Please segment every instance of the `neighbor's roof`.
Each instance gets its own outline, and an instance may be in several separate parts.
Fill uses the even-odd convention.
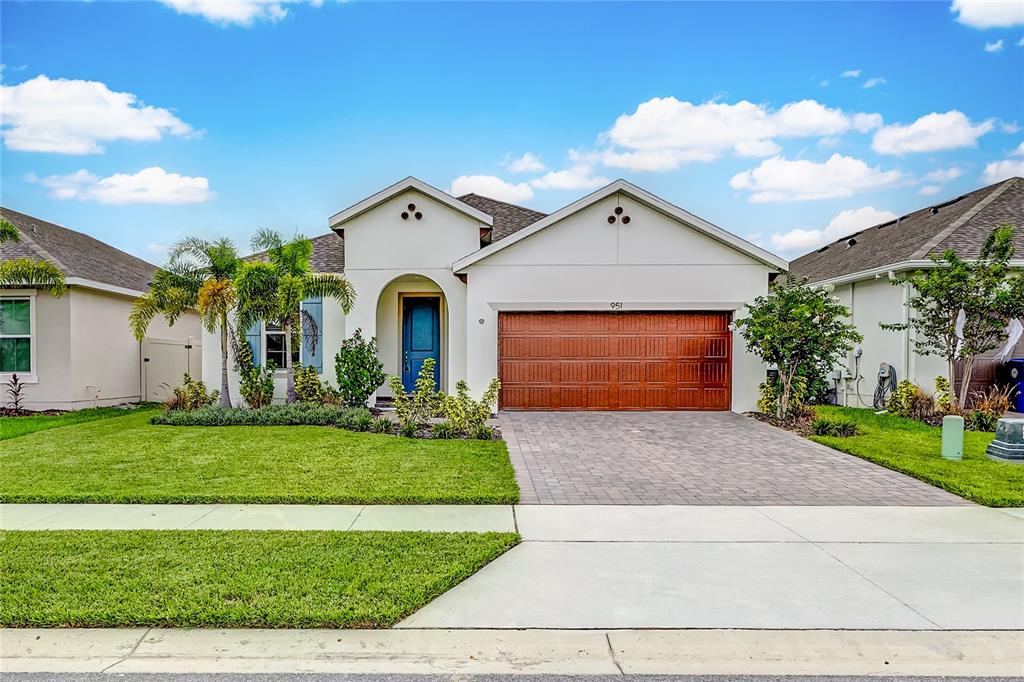
[[[0,259],[4,260],[25,257],[45,260],[57,266],[69,279],[77,278],[138,292],[146,291],[156,266],[82,233],[5,208],[0,207],[0,215],[18,228],[20,238],[19,242],[5,242],[0,245]]]
[[[472,193],[458,196],[459,200],[491,216],[493,220],[491,236],[491,242],[497,241],[514,233],[544,218],[547,214],[517,205],[483,196]]]
[[[1016,259],[1024,256],[1024,178],[1016,177],[962,195],[952,200],[926,207],[897,219],[855,233],[790,262],[790,270],[794,275],[808,278],[811,282],[855,278],[857,274],[903,263],[920,262],[951,249],[964,258],[977,257],[986,238],[995,228],[1005,223],[1013,224]]]

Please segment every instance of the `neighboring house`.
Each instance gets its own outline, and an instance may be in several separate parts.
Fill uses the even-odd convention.
[[[133,299],[146,290],[155,266],[86,235],[3,207],[1,216],[15,225],[20,234],[20,241],[0,243],[0,259],[28,257],[48,261],[64,272],[70,291],[60,299],[34,289],[0,288],[0,299],[5,315],[0,331],[0,382],[7,382],[15,372],[24,383],[25,407],[29,409],[76,409],[162,398],[168,389],[160,383],[176,384],[189,366],[190,349],[196,357],[193,371],[200,371],[200,326],[197,314],[183,315],[171,328],[158,316],[150,327],[151,337],[141,344],[131,334],[127,320]],[[144,363],[143,347],[153,356]],[[196,349],[186,348],[194,338]]]
[[[787,264],[784,260],[623,180],[613,183],[549,215],[473,194],[457,198],[409,177],[330,217],[332,233],[314,238],[314,266],[318,271],[345,273],[358,297],[348,316],[331,300],[304,303],[322,330],[320,339],[303,339],[295,358],[319,369],[324,379],[334,382],[333,358],[343,340],[357,329],[376,340],[386,372],[399,376],[409,388],[426,358],[436,359],[438,388],[453,392],[456,382],[465,378],[477,395],[495,375],[502,379],[501,409],[604,409],[753,410],[765,367],[732,331],[732,322]],[[280,331],[262,325],[247,332],[257,359],[284,361]],[[204,378],[215,386],[221,367],[213,335],[204,342]],[[233,397],[237,400],[237,377],[232,373]]]
[[[895,368],[899,379],[909,379],[928,390],[933,390],[936,376],[947,376],[946,360],[936,356],[922,356],[914,352],[913,331],[896,332],[881,330],[880,323],[904,322],[909,318],[905,303],[911,294],[909,285],[893,286],[891,281],[896,275],[933,266],[929,258],[951,249],[964,259],[976,258],[986,237],[998,226],[1009,222],[1014,228],[1015,266],[1024,268],[1024,179],[1015,177],[850,235],[795,260],[790,265],[790,272],[815,284],[833,286],[835,295],[852,311],[852,320],[864,338],[859,363],[851,354],[847,366],[852,379],[839,381],[838,401],[852,406],[871,405],[880,363],[886,362]],[[992,383],[996,363],[989,361],[976,364],[972,378],[972,390]],[[1014,350],[1014,357],[1024,356],[1023,340]],[[855,368],[863,378],[858,387]]]

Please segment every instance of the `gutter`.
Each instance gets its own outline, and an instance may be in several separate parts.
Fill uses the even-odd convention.
[[[909,260],[885,265],[869,269],[810,282],[814,286],[841,285],[867,279],[877,279],[892,273],[910,270],[929,269],[936,267],[935,263],[929,259],[923,260]],[[1010,267],[1024,269],[1024,259],[1014,259],[1008,262]]]

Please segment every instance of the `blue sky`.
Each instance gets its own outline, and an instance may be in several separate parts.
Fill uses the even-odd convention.
[[[321,235],[329,215],[410,174],[447,191],[477,191],[549,212],[621,176],[723,227],[790,258],[842,234],[1024,171],[1024,4],[971,2],[841,3],[420,3],[167,0],[163,2],[6,2],[0,4],[3,94],[2,205],[83,231],[159,264],[166,246],[185,235],[229,236],[243,246],[260,226]]]

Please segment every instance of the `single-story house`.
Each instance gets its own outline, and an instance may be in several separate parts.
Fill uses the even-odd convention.
[[[356,290],[356,304],[346,316],[334,301],[309,300],[303,304],[318,321],[322,337],[300,347],[295,359],[319,369],[324,380],[334,382],[333,358],[342,340],[360,328],[365,337],[376,337],[383,367],[410,387],[426,357],[437,360],[436,380],[441,390],[450,391],[464,378],[478,395],[495,375],[501,379],[500,409],[579,410],[753,410],[766,368],[733,331],[732,323],[787,265],[786,261],[626,181],[618,180],[549,215],[475,194],[456,197],[409,177],[329,217],[330,233],[313,239],[315,270],[345,274]],[[248,332],[257,360],[283,362],[280,331],[263,325]],[[203,377],[216,386],[221,364],[216,340],[211,334],[204,342]],[[237,399],[237,376],[232,372],[232,397]]]
[[[155,318],[150,329],[151,337],[141,343],[132,336],[127,320],[133,299],[146,291],[155,266],[82,233],[2,207],[0,215],[18,229],[19,240],[0,243],[0,259],[31,258],[50,262],[64,273],[69,293],[59,298],[32,288],[0,288],[0,300],[4,313],[0,334],[0,383],[7,383],[15,373],[24,384],[24,407],[31,410],[56,409],[65,410],[162,399],[189,368],[198,375],[201,370],[201,327],[196,313],[181,316],[172,328],[167,326],[162,317]]]
[[[964,259],[977,258],[987,236],[1000,225],[1008,223],[1014,226],[1015,267],[1024,267],[1024,178],[1013,177],[847,236],[792,261],[789,268],[794,275],[807,278],[812,284],[833,286],[835,295],[851,310],[852,321],[863,336],[862,355],[858,360],[851,354],[846,367],[849,377],[838,380],[837,402],[853,406],[871,406],[880,363],[887,363],[895,369],[899,380],[908,379],[929,390],[934,390],[935,379],[948,373],[945,360],[937,355],[922,356],[915,352],[913,330],[898,332],[882,330],[880,323],[906,322],[909,313],[905,303],[911,295],[910,285],[893,286],[892,281],[897,275],[934,266],[929,258],[951,249]],[[996,363],[989,361],[976,364],[972,376],[972,390],[993,382]],[[1023,341],[1015,347],[1012,357],[1024,357]],[[863,380],[857,384],[857,367]]]

